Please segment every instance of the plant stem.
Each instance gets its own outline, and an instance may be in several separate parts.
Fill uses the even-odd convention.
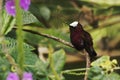
[[[16,34],[17,32],[17,46],[18,56],[17,60],[18,58],[18,64],[21,70],[24,70],[24,58],[23,45],[23,39],[22,26],[22,11],[19,5],[19,0],[15,0],[16,12],[16,24],[18,28]],[[22,76],[22,73],[21,74]]]
[[[2,6],[3,0],[0,0],[0,32],[1,30],[3,25],[2,24],[3,21],[2,16]],[[1,31],[0,34],[1,36]]]
[[[77,69],[65,70],[61,72],[63,73],[70,72],[81,71],[85,71],[87,69],[85,68],[79,68],[81,69]],[[89,69],[89,68],[88,67],[88,69]]]
[[[53,52],[51,47],[49,47],[49,56],[50,66],[52,71],[55,76],[55,80],[60,80],[60,79],[54,67],[54,63],[52,55],[52,51]]]

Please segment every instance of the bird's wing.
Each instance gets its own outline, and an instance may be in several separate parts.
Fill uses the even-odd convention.
[[[92,46],[93,44],[92,38],[90,34],[88,32],[84,31],[84,36],[83,37],[85,46],[86,45]]]
[[[93,47],[93,43],[91,35],[87,32],[85,30],[84,35],[84,39],[83,37],[84,41],[85,49],[89,54],[91,58],[93,55],[93,57],[97,55]]]

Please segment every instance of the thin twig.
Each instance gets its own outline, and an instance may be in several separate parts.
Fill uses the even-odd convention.
[[[84,80],[88,80],[88,70],[90,67],[90,62],[91,64],[89,54],[85,51],[84,51],[86,59],[86,70],[84,78]]]

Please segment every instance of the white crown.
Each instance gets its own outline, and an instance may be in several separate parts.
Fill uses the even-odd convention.
[[[75,27],[78,25],[78,21],[75,21],[71,23],[70,26]]]

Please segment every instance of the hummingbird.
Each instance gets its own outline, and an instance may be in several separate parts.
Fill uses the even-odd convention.
[[[70,36],[71,42],[75,49],[79,50],[80,51],[85,49],[89,55],[90,57],[91,58],[96,56],[97,54],[94,49],[93,47],[93,43],[91,35],[86,31],[84,30],[82,26],[78,21],[76,21],[72,22],[69,26],[70,32]]]

